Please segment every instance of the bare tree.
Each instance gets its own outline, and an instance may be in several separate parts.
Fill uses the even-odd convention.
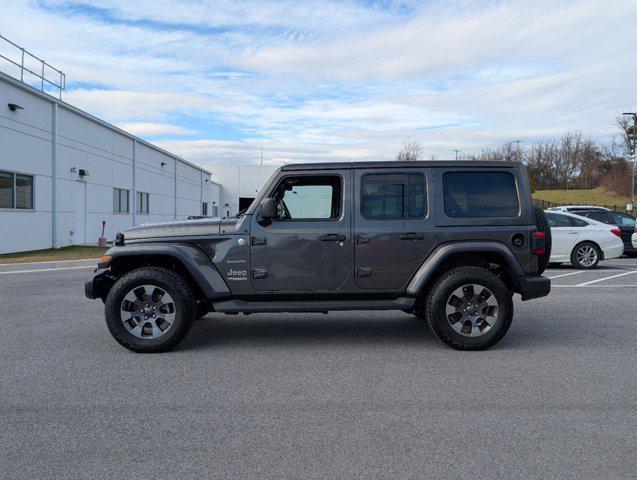
[[[623,145],[626,153],[630,153],[634,151],[635,147],[637,146],[637,132],[634,131],[635,127],[634,122],[632,117],[624,115],[617,115],[616,119],[616,123],[620,130]]]
[[[396,159],[398,161],[417,161],[422,159],[423,153],[423,147],[418,141],[411,139],[404,142],[402,150],[397,154]]]

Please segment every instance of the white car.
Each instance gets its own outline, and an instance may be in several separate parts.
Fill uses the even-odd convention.
[[[624,246],[619,228],[594,220],[570,213],[551,211],[545,211],[552,235],[552,245],[550,263],[559,263],[570,262],[575,268],[587,269],[594,268],[601,260],[621,257],[624,251]]]
[[[568,205],[566,206],[561,206],[551,207],[547,209],[548,211],[567,212],[575,212],[579,210],[600,210],[609,211],[609,209],[605,207],[586,205]]]
[[[637,232],[633,234],[631,239],[633,247],[637,249]]]

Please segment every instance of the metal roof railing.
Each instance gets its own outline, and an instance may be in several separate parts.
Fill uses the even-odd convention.
[[[40,92],[50,94],[45,89],[45,84],[50,86],[57,90],[59,98],[62,99],[62,92],[65,88],[66,77],[64,73],[28,51],[0,34],[0,39],[3,45],[9,45],[9,48],[15,48],[20,56],[20,62],[16,61],[0,53],[0,58],[19,68],[19,80],[25,83],[25,72],[34,75],[38,80]],[[30,62],[40,66],[38,67],[31,67],[27,66],[29,58],[33,60]],[[47,70],[53,71],[53,78],[47,75]],[[37,68],[41,71],[33,71]],[[26,58],[27,64],[24,63]]]

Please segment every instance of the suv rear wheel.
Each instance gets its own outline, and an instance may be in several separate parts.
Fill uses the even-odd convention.
[[[183,278],[171,270],[155,267],[148,267],[131,271],[119,279],[110,290],[105,303],[106,323],[113,337],[123,346],[133,351],[150,353],[166,351],[172,348],[183,339],[193,322],[196,311],[196,305],[190,288]]]
[[[460,350],[481,350],[493,346],[503,338],[511,324],[513,313],[513,305],[510,291],[500,279],[487,270],[477,267],[459,267],[448,271],[439,277],[427,295],[425,305],[426,319],[433,332],[447,345]]]

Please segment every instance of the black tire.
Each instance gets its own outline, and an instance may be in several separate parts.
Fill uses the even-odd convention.
[[[582,269],[590,269],[595,268],[598,264],[601,258],[601,252],[599,247],[595,243],[591,242],[581,242],[574,247],[571,253],[571,263],[575,268]],[[586,249],[592,249],[594,252],[595,258],[592,263],[583,263],[578,257],[579,252]]]
[[[211,308],[209,303],[207,302],[203,302],[203,301],[196,304],[196,308],[195,319],[198,320],[202,319],[206,315],[211,312]]]
[[[425,316],[432,331],[445,343],[455,349],[462,350],[484,350],[498,343],[506,334],[511,324],[513,315],[513,304],[510,291],[500,279],[485,269],[467,266],[452,269],[444,273],[436,279],[426,298]],[[466,284],[475,284],[486,288],[491,291],[498,305],[497,315],[494,316],[495,320],[489,330],[474,337],[465,336],[453,329],[446,313],[448,301],[454,291]]]
[[[191,289],[185,280],[173,271],[157,267],[144,267],[130,272],[121,277],[110,290],[105,303],[105,314],[107,326],[114,339],[128,349],[135,352],[146,353],[164,352],[173,348],[183,339],[189,330],[195,317],[196,305]],[[174,302],[174,321],[159,338],[140,338],[132,334],[124,325],[120,312],[125,296],[136,288],[146,284],[156,286],[168,293]]]
[[[534,223],[538,231],[545,234],[545,254],[538,256],[538,275],[541,275],[545,270],[548,265],[550,259],[552,244],[551,230],[547,219],[543,209],[538,206],[534,206],[533,209]]]

